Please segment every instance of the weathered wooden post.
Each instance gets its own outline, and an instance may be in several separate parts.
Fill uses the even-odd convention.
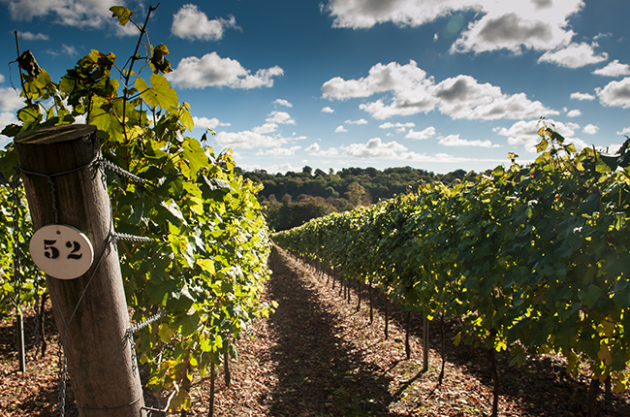
[[[129,320],[111,217],[110,201],[98,162],[100,146],[96,127],[87,125],[68,125],[39,129],[18,135],[15,140],[18,162],[22,174],[35,232],[47,225],[70,225],[87,236],[93,248],[93,262],[86,273],[74,279],[60,279],[47,274],[47,282],[60,339],[65,345],[68,369],[80,416],[136,417],[144,415],[144,401],[140,379],[135,369],[127,336]],[[60,262],[72,269],[82,253],[76,248],[77,242],[68,242],[62,237],[59,243],[50,238],[39,243],[33,238],[30,252],[35,256],[34,249],[41,249],[45,257]],[[64,276],[65,266],[57,273]]]

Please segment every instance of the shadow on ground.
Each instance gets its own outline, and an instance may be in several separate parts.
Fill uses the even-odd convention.
[[[277,364],[276,371],[278,382],[271,396],[260,400],[268,402],[270,414],[276,416],[391,416],[387,406],[394,399],[387,390],[390,380],[387,376],[380,375],[378,368],[362,361],[360,356],[351,352],[342,339],[334,334],[340,320],[321,305],[314,286],[304,277],[304,273],[287,265],[280,259],[277,249],[273,248],[270,260],[270,266],[273,272],[268,288],[270,298],[281,304],[270,318],[270,329],[273,345],[270,349],[270,359]]]

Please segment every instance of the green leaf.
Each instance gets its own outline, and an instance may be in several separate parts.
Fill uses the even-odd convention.
[[[200,144],[196,139],[192,138],[186,138],[183,144],[183,153],[184,157],[189,163],[191,177],[195,179],[197,178],[197,174],[201,168],[208,166],[208,159],[205,153],[205,149],[202,148]]]
[[[128,8],[120,6],[114,6],[109,9],[113,13],[112,17],[116,17],[119,19],[119,23],[121,26],[125,26],[130,20],[131,16],[135,14],[128,9]]]
[[[592,284],[588,287],[588,291],[579,290],[578,295],[579,299],[588,307],[592,307],[596,303],[603,292],[598,286]]]

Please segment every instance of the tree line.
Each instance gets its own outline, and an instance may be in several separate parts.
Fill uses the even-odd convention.
[[[258,198],[265,213],[269,227],[275,231],[287,230],[301,225],[313,218],[321,217],[334,212],[348,211],[360,206],[367,206],[417,189],[419,185],[438,181],[448,184],[466,177],[467,171],[458,169],[447,174],[436,174],[429,171],[407,167],[388,168],[381,171],[374,168],[344,168],[336,173],[332,168],[327,172],[306,166],[299,172],[292,172],[271,174],[264,170],[241,172],[244,177],[264,186],[263,190],[258,193]]]

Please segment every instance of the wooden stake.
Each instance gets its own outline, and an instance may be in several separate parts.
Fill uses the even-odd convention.
[[[105,410],[108,417],[131,417],[144,416],[144,400],[139,376],[132,371],[131,347],[126,336],[129,320],[116,246],[110,238],[112,231],[110,201],[101,173],[94,164],[89,163],[100,156],[100,146],[96,127],[85,125],[65,125],[38,129],[18,135],[15,140],[18,163],[22,170],[48,175],[67,173],[53,177],[56,190],[53,196],[48,178],[37,175],[22,173],[34,229],[55,223],[54,202],[58,210],[59,223],[76,227],[88,237],[94,249],[94,262],[88,272],[76,279],[62,280],[46,276],[57,327],[62,341],[66,341],[66,352],[70,377],[81,417],[103,416]],[[65,326],[69,322],[67,333]]]

